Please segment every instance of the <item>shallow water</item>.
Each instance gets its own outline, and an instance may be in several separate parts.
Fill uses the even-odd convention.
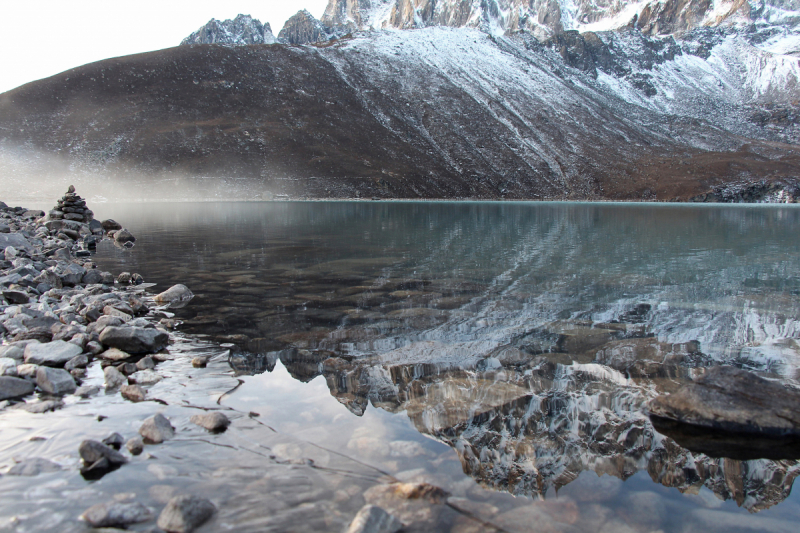
[[[155,481],[127,466],[101,480],[110,485],[125,480],[156,507],[160,493],[188,483],[225,500],[213,528],[340,530],[365,501],[363,491],[389,479],[429,481],[462,498],[438,517],[439,529],[528,531],[534,522],[542,531],[794,531],[800,515],[800,499],[790,491],[800,468],[798,461],[737,461],[694,454],[654,431],[643,408],[648,400],[689,380],[699,367],[730,363],[798,387],[800,260],[797,249],[800,209],[792,207],[599,204],[294,202],[290,203],[220,203],[92,206],[98,217],[115,217],[138,237],[133,250],[119,249],[104,241],[94,258],[104,270],[138,272],[161,288],[184,282],[197,296],[186,308],[174,310],[182,332],[197,335],[179,355],[201,348],[215,354],[209,369],[191,369],[183,358],[164,368],[183,383],[165,380],[154,390],[177,421],[195,404],[231,409],[238,417],[225,435],[204,438],[218,445],[214,458],[192,451],[199,438],[187,423],[188,441],[170,444],[171,455]],[[86,412],[127,407],[115,397],[87,403]],[[63,409],[64,423],[83,415]]]

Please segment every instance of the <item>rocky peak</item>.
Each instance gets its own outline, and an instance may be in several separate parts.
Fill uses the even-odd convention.
[[[276,42],[269,23],[264,24],[248,15],[239,14],[235,19],[221,21],[212,18],[207,24],[196,31],[182,41],[180,45],[199,44],[232,44],[236,45],[269,44]]]
[[[291,44],[302,44],[326,41],[330,39],[332,32],[308,11],[304,9],[298,12],[286,21],[283,28],[278,35],[278,40]]]

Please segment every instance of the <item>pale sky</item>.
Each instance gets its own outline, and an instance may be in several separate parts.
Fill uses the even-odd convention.
[[[0,17],[3,21],[3,37],[0,43],[0,94],[25,83],[50,76],[72,68],[103,59],[177,46],[181,40],[214,18],[221,20],[234,18],[238,14],[248,14],[264,23],[269,22],[276,37],[286,20],[301,9],[308,9],[316,18],[321,18],[327,4],[327,0],[113,0],[1,0],[0,5]]]

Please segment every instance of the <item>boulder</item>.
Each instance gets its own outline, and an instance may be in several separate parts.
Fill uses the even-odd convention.
[[[36,384],[45,392],[52,394],[67,394],[75,392],[77,386],[71,374],[65,370],[58,368],[52,368],[44,366],[39,366],[36,375]]]
[[[116,243],[123,244],[129,242],[135,242],[135,237],[126,229],[120,229],[114,233],[114,239]]]
[[[87,327],[87,332],[91,334],[92,333],[97,333],[99,336],[105,328],[109,326],[122,326],[125,322],[119,317],[112,316],[108,315],[101,316],[94,322]]]
[[[122,454],[110,447],[98,441],[86,439],[79,445],[79,454],[86,465],[91,465],[102,459],[106,459],[111,465],[120,465],[129,462]]]
[[[51,366],[63,366],[73,358],[82,353],[82,349],[74,344],[61,340],[51,341],[53,342],[41,343],[31,343],[26,346],[24,359],[26,364],[33,364]]]
[[[91,284],[99,284],[103,283],[103,277],[101,272],[97,269],[89,269],[83,276],[81,282],[88,285]]]
[[[65,370],[70,371],[77,369],[82,369],[88,366],[89,360],[87,355],[83,354],[79,354],[68,361],[64,366]]]
[[[101,225],[102,229],[107,232],[112,231],[116,231],[122,229],[121,225],[112,219],[107,219],[103,221],[102,220]]]
[[[127,502],[111,501],[104,503],[96,504],[85,511],[80,517],[89,523],[93,528],[124,528],[129,525],[146,521],[152,518],[152,514],[150,510],[142,504],[138,502]]]
[[[68,263],[70,264],[56,266],[55,274],[60,278],[63,285],[69,287],[80,284],[83,278],[86,273],[86,269],[79,265],[74,263]]]
[[[158,527],[170,533],[189,533],[203,524],[211,518],[216,510],[216,508],[209,500],[191,495],[180,495],[172,498],[160,514],[157,523]]]
[[[8,376],[0,376],[0,401],[17,398],[33,393],[34,388],[34,384],[27,380]]]
[[[164,348],[167,344],[169,337],[167,333],[159,330],[150,328],[128,327],[112,327],[105,328],[100,336],[100,342],[104,345],[116,348],[132,354],[148,353],[152,353]]]
[[[155,296],[154,301],[160,304],[170,304],[171,307],[178,307],[178,304],[184,304],[191,300],[194,296],[192,292],[184,285],[180,284],[176,284],[165,291]]]
[[[657,397],[648,404],[651,420],[656,430],[672,438],[679,444],[691,450],[712,456],[744,460],[762,458],[775,460],[800,458],[800,392],[762,378],[750,372],[731,367],[713,367],[695,381],[685,385],[672,394]]]
[[[145,442],[150,443],[157,444],[174,437],[174,429],[166,417],[160,414],[157,414],[146,419],[140,428],[139,433],[143,438]]]
[[[0,357],[0,376],[4,376],[17,377],[17,360],[6,357]]]
[[[230,421],[227,416],[220,412],[217,411],[194,415],[190,419],[191,422],[213,432],[220,432],[225,430],[230,425]]]

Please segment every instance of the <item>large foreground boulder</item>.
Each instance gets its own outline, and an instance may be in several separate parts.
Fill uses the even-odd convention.
[[[679,444],[693,451],[703,453],[713,457],[726,457],[743,460],[761,458],[778,460],[800,458],[800,392],[785,387],[778,383],[764,379],[752,373],[731,367],[716,367],[710,369],[701,377],[672,394],[659,396],[649,403],[650,417],[656,430],[671,437]]]
[[[126,327],[117,327],[109,326],[104,329],[100,336],[100,341],[103,345],[118,349],[131,354],[155,353],[166,346],[169,338],[168,333],[154,328]]]
[[[34,391],[34,384],[27,380],[8,376],[0,376],[0,401],[21,397],[29,394]]]

